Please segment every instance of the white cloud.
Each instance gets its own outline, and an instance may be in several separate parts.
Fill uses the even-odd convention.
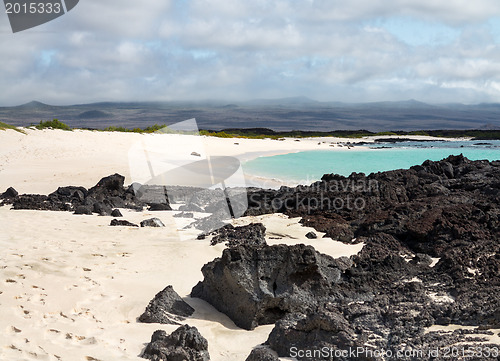
[[[464,1],[404,0],[388,2],[384,0],[353,0],[348,2],[336,0],[258,0],[254,1],[232,0],[143,1],[139,2],[111,0],[104,2],[84,0],[69,13],[55,21],[25,32],[12,34],[4,22],[0,22],[0,56],[3,60],[0,75],[1,104],[16,104],[36,99],[53,103],[81,102],[105,100],[154,100],[184,98],[250,98],[254,97],[304,95],[324,100],[356,101],[390,99],[402,97],[444,101],[477,99],[487,101],[500,99],[500,48],[497,42],[500,31],[489,18],[500,15],[500,2],[493,0]],[[431,43],[433,33],[450,29],[445,41]],[[417,25],[423,40],[412,41],[408,36]],[[386,26],[391,19],[397,19],[397,26]],[[406,18],[409,30],[403,35]]]

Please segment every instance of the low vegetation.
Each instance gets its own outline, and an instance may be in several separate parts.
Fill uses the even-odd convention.
[[[58,129],[62,130],[71,131],[72,129],[70,126],[62,122],[61,123],[58,119],[54,119],[51,121],[42,121],[37,125],[34,127],[40,130],[49,128],[50,129]]]
[[[11,129],[17,131],[21,133],[25,133],[24,131],[12,125],[6,123],[0,122],[0,130],[4,130]]]
[[[500,139],[500,130],[429,130],[407,131],[395,131],[373,132],[366,130],[339,130],[326,132],[324,131],[301,131],[297,130],[287,131],[276,131],[266,128],[230,128],[219,130],[200,130],[199,135],[223,138],[270,139],[295,138],[332,137],[360,139],[369,136],[402,136],[406,135],[429,136],[447,138],[458,138],[462,137],[471,138],[474,140],[496,140]],[[144,128],[135,127],[131,129],[120,126],[110,126],[104,129],[87,129],[92,130],[114,132],[122,132],[146,134],[158,132],[166,134],[198,134],[198,132],[190,131],[180,131],[174,130],[163,124],[155,124]],[[46,128],[67,130],[80,129],[78,128],[73,128],[57,119],[50,121],[41,121],[36,125],[31,124],[37,129],[46,129]],[[22,130],[14,126],[0,122],[0,130],[11,129],[24,133]]]
[[[123,127],[119,126],[121,127],[111,126],[104,129],[103,130],[103,131],[114,132],[123,132],[144,133],[153,133],[162,130],[162,132],[168,132],[167,127],[168,126],[164,125],[154,124],[154,125],[144,128],[136,128],[130,129]]]

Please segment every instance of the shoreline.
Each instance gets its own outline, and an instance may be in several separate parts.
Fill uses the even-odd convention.
[[[135,142],[153,139],[170,139],[179,143],[193,143],[193,148],[200,147],[199,153],[214,156],[233,156],[243,163],[261,156],[268,156],[313,150],[349,151],[347,147],[339,147],[337,143],[348,143],[355,144],[361,142],[374,143],[374,139],[384,138],[384,136],[374,136],[358,139],[325,137],[317,138],[287,138],[283,141],[268,139],[221,138],[214,137],[164,134],[146,134],[77,130],[69,131],[45,129],[39,130],[24,128],[25,134],[9,129],[0,132],[0,191],[16,184],[20,193],[48,194],[54,191],[53,186],[63,184],[88,187],[95,185],[95,179],[114,173],[119,173],[126,177],[126,184],[132,184],[128,153]],[[277,185],[283,182],[249,174],[250,186],[264,182]],[[399,136],[400,139],[444,140],[440,138],[424,136]],[[169,154],[172,150],[166,143],[165,152]],[[447,138],[448,141],[463,140],[463,138]],[[185,142],[179,142],[176,137],[184,137]],[[356,149],[364,149],[369,147],[356,146]],[[390,139],[397,136],[385,136]],[[188,147],[188,156],[191,151]]]

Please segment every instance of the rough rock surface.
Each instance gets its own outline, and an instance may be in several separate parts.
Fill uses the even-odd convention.
[[[356,349],[364,345],[357,340],[356,332],[349,324],[342,314],[335,312],[322,311],[308,314],[298,313],[290,314],[278,321],[275,327],[270,334],[267,342],[271,348],[275,350],[280,356],[295,356],[293,348],[297,350],[305,350],[312,349],[321,350],[325,348],[329,350],[345,350]],[[326,359],[317,357],[304,357],[304,359]],[[359,357],[358,360],[367,360],[363,357]]]
[[[148,210],[151,211],[168,211],[172,210],[170,204],[166,203],[149,203]]]
[[[269,348],[263,347],[258,347],[253,349],[245,361],[279,361],[279,359]]]
[[[354,173],[347,177],[330,174],[310,186],[284,187],[278,190],[249,190],[247,215],[279,212],[303,218],[302,223],[324,233],[331,238],[348,243],[364,242],[363,250],[342,267],[334,264],[330,274],[323,271],[322,262],[304,263],[312,272],[296,272],[280,253],[300,265],[292,251],[263,246],[257,247],[241,246],[225,250],[223,256],[203,267],[205,279],[193,289],[192,294],[205,299],[230,316],[237,325],[247,328],[280,320],[268,342],[278,351],[281,345],[321,346],[323,340],[338,349],[353,345],[372,345],[375,349],[397,351],[405,345],[425,352],[421,357],[397,358],[403,360],[445,360],[443,353],[435,357],[430,351],[457,343],[463,348],[482,346],[478,342],[487,340],[489,329],[497,329],[500,322],[500,162],[471,161],[461,156],[451,156],[439,162],[427,161],[410,169],[376,173],[368,176]],[[435,324],[477,326],[475,330],[446,333],[425,332],[426,328]],[[301,300],[304,307],[295,309],[293,300]],[[279,356],[290,357],[289,350],[280,349]],[[282,284],[276,274],[286,276],[288,283]],[[491,360],[479,355],[473,360]],[[317,261],[324,256],[313,253]],[[270,258],[276,266],[266,264]],[[331,276],[338,269],[338,276]]]
[[[92,210],[91,206],[80,205],[75,208],[74,214],[77,215],[92,215]]]
[[[306,238],[311,239],[316,239],[317,237],[316,233],[311,231],[312,232],[308,232],[305,236]]]
[[[192,212],[186,212],[182,211],[181,213],[178,213],[173,216],[173,217],[178,218],[194,218],[194,213]]]
[[[312,246],[298,245],[294,246],[277,245],[260,247],[248,246],[238,246],[226,249],[221,257],[205,265],[202,270],[205,279],[193,288],[191,296],[204,299],[233,320],[237,326],[250,330],[259,325],[274,323],[288,313],[295,312],[304,312],[309,309],[315,309],[318,303],[331,292],[332,285],[339,282],[344,269],[351,265],[348,259],[335,260],[329,256],[317,253]]]
[[[129,187],[124,187],[124,177],[118,174],[114,174],[103,178],[93,187],[87,190],[86,188],[72,186],[60,187],[55,191],[48,195],[17,194],[13,188],[2,194],[3,204],[12,204],[13,209],[46,210],[57,211],[73,211],[80,210],[75,214],[89,214],[88,211],[102,215],[110,216],[112,212],[113,208],[125,208],[141,210],[146,206],[151,210],[171,210],[168,197],[162,187],[154,186],[141,186],[138,188],[136,184]],[[160,197],[150,197],[151,192],[156,194],[159,188],[163,192]]]
[[[185,317],[191,316],[195,310],[190,306],[174,291],[172,286],[167,286],[166,288],[155,295],[154,299],[152,299],[146,308],[145,312],[139,317],[139,322],[150,323],[173,324],[179,324],[178,322],[183,321]]]
[[[208,351],[208,342],[199,332],[196,327],[191,327],[187,325],[183,325],[168,336],[164,330],[158,330],[153,333],[151,341],[146,347],[141,357],[155,361],[209,361],[210,357]]]
[[[123,216],[120,210],[118,209],[113,209],[111,213],[111,216],[114,217],[123,217]]]
[[[252,223],[245,226],[240,226],[234,227],[231,223],[211,233],[215,236],[211,240],[211,246],[221,243],[225,243],[230,247],[244,244],[257,246],[266,245],[265,237],[266,227],[261,223]]]
[[[143,227],[165,227],[165,226],[161,220],[157,218],[152,218],[140,222],[140,226]]]
[[[0,199],[7,199],[14,198],[18,196],[18,192],[12,187],[9,187],[5,192],[0,195]]]
[[[126,226],[135,227],[139,227],[138,225],[130,222],[126,220],[120,220],[114,219],[110,222],[110,226]]]

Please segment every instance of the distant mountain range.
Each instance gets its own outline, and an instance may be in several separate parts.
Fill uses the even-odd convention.
[[[446,129],[500,129],[500,104],[490,103],[472,105],[458,104],[427,104],[415,100],[363,103],[321,102],[305,97],[294,97],[278,99],[257,99],[248,101],[225,103],[220,101],[178,102],[108,102],[63,106],[54,106],[35,101],[18,106],[0,107],[0,121],[19,126],[25,126],[56,118],[74,127],[100,129],[110,126],[121,126],[129,128],[149,126],[155,124],[170,124],[196,117],[200,128],[205,129],[218,130],[226,128],[269,128],[277,131],[300,130],[324,131],[365,129],[372,131]]]

